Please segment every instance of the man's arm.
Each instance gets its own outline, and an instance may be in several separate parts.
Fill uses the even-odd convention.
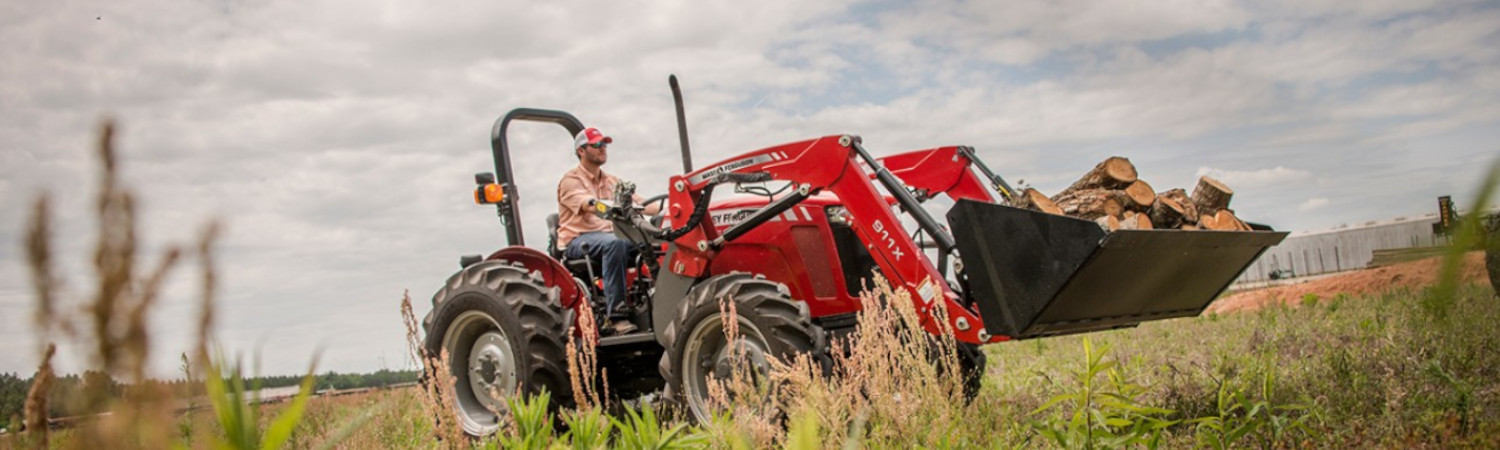
[[[645,205],[642,211],[644,215],[650,216],[658,214],[661,210],[662,202],[657,202],[650,205]],[[644,201],[644,197],[636,193],[633,197],[633,202],[639,206]]]
[[[594,199],[594,197],[583,184],[580,180],[570,177],[566,177],[560,181],[558,191],[558,200],[560,205],[570,211],[577,213],[586,213],[585,209],[588,207],[589,201]]]

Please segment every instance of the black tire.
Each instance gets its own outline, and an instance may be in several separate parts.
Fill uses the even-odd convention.
[[[454,379],[454,415],[467,435],[484,436],[495,433],[508,409],[505,400],[517,394],[529,396],[545,391],[550,394],[552,408],[572,405],[572,391],[566,367],[566,341],[571,321],[557,299],[558,290],[544,285],[541,279],[518,264],[496,261],[484,261],[466,268],[449,278],[443,288],[433,296],[433,309],[423,321],[427,334],[423,345],[428,356],[438,359],[446,348],[449,355],[447,371]]]
[[[945,341],[923,331],[928,347],[929,363],[937,366],[939,376],[946,377],[948,368],[941,362],[944,350],[943,346],[954,345],[953,349],[958,365],[958,370],[962,380],[962,387],[965,401],[970,402],[976,397],[981,387],[987,361],[987,357],[979,345],[951,339]]]
[[[957,358],[960,366],[959,370],[963,376],[965,401],[972,402],[977,396],[981,388],[987,364],[987,356],[979,345],[962,342],[957,342]]]
[[[734,273],[710,278],[692,288],[664,332],[666,352],[657,366],[667,383],[666,397],[681,407],[687,415],[700,424],[709,423],[712,413],[705,401],[707,381],[712,377],[722,379],[733,369],[734,356],[747,357],[757,374],[766,374],[765,357],[788,361],[797,354],[810,354],[818,369],[827,374],[830,364],[827,339],[823,330],[812,323],[805,303],[792,300],[783,285],[742,273]],[[739,328],[741,355],[715,355],[729,344],[724,334],[720,310],[720,299],[734,299]],[[698,360],[696,364],[686,364],[688,358]]]

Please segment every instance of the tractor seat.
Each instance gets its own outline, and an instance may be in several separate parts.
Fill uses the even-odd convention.
[[[565,250],[557,247],[559,223],[558,214],[553,213],[546,216],[546,221],[549,237],[547,249],[547,253],[554,258],[562,263],[571,273],[580,278],[588,278],[590,273],[590,261],[586,259],[570,259],[566,258]],[[597,274],[601,266],[596,261],[593,265],[594,273]]]

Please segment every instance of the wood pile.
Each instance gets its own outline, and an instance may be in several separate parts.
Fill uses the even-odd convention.
[[[1135,167],[1127,158],[1110,156],[1068,187],[1054,196],[1048,197],[1034,189],[1027,189],[1013,202],[1012,206],[1095,221],[1102,227],[1111,231],[1122,229],[1164,229],[1250,231],[1250,227],[1237,217],[1229,205],[1234,191],[1220,181],[1207,176],[1201,177],[1191,193],[1179,188],[1158,192],[1147,182],[1139,178]]]

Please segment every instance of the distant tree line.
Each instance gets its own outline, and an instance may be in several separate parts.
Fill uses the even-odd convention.
[[[100,392],[112,398],[118,398],[133,387],[121,383],[103,372],[89,371],[81,375],[73,374],[57,377],[48,395],[48,406],[49,418],[90,414],[104,411],[92,411],[85,396],[92,386],[101,386]],[[417,380],[418,371],[395,371],[383,369],[372,373],[339,373],[331,371],[316,376],[314,390],[319,391],[388,386]],[[31,378],[22,378],[14,373],[0,373],[0,429],[17,429],[23,419],[25,403],[31,384]],[[179,380],[151,380],[147,383],[165,384],[168,390],[183,398],[205,394],[203,383]],[[289,376],[266,376],[246,380],[247,388],[273,388],[299,385],[303,379],[301,375]]]

